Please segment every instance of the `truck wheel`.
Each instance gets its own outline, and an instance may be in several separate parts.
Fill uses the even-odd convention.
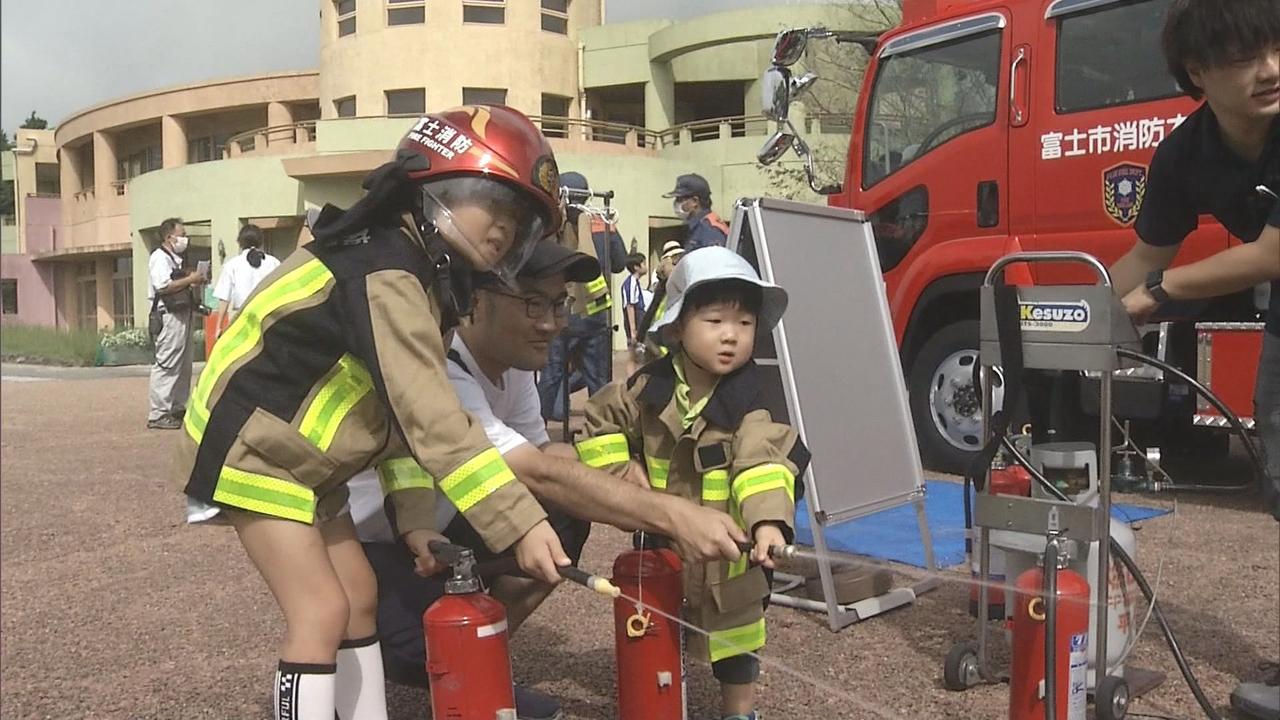
[[[963,475],[973,455],[981,448],[982,419],[981,414],[981,396],[973,382],[974,367],[978,360],[978,339],[979,325],[977,320],[963,320],[943,327],[926,341],[916,356],[908,376],[909,401],[923,465],[936,471]],[[1003,396],[1002,383],[998,375],[992,392],[994,407],[999,409]]]

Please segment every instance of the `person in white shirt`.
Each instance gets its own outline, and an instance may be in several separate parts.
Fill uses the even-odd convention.
[[[280,265],[280,260],[262,250],[264,236],[261,228],[253,224],[247,224],[240,231],[236,240],[242,252],[226,262],[214,289],[214,296],[219,302],[214,314],[216,333],[218,337],[247,301],[254,288]]]
[[[149,327],[155,346],[155,360],[150,373],[149,386],[149,410],[147,424],[148,429],[179,429],[185,412],[185,402],[189,395],[193,358],[191,350],[192,319],[197,303],[195,293],[207,280],[202,274],[184,268],[183,257],[189,244],[182,219],[169,217],[158,226],[162,244],[149,256],[148,287],[148,300],[150,304]]]
[[[603,522],[627,529],[641,529],[670,537],[688,562],[739,558],[738,541],[745,539],[729,516],[678,497],[649,491],[640,472],[624,481],[581,464],[572,446],[549,441],[532,372],[546,366],[550,342],[566,325],[570,303],[566,281],[585,282],[600,274],[596,260],[550,241],[542,241],[519,274],[519,292],[483,276],[478,281],[473,319],[456,330],[448,352],[447,372],[463,408],[475,418],[517,476],[548,507],[548,518],[568,555],[576,563],[593,522]],[[378,629],[387,677],[400,682],[422,685],[426,683],[422,613],[443,594],[444,575],[423,578],[414,573],[413,557],[391,532],[377,475],[367,470],[349,482],[351,514],[378,583]],[[528,578],[502,575],[486,579],[492,595],[504,603],[513,632],[551,592],[553,587]],[[437,527],[451,542],[472,548],[481,563],[497,558],[441,493],[437,501]],[[516,696],[519,718],[558,718],[556,701],[518,686]]]

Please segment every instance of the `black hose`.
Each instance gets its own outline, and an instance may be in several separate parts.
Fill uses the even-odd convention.
[[[1161,360],[1121,347],[1117,347],[1117,354],[1148,365],[1175,376],[1189,385],[1219,411],[1242,441],[1251,459],[1258,490],[1266,496],[1266,489],[1268,480],[1263,462],[1258,450],[1239,418],[1210,390],[1178,368]],[[1161,486],[1161,489],[1196,492],[1244,492],[1256,487],[1251,483],[1232,485],[1183,485],[1175,483]]]
[[[1045,597],[1045,656],[1044,679],[1045,699],[1044,716],[1045,720],[1057,720],[1058,693],[1057,672],[1057,583],[1059,548],[1059,540],[1055,535],[1047,542],[1043,560],[1044,570],[1043,590]]]
[[[1186,659],[1160,607],[1157,603],[1150,585],[1133,560],[1118,542],[1111,538],[1109,546],[1136,581],[1147,600],[1185,681],[1209,720],[1224,720],[1205,695]],[[1002,443],[1015,459],[1026,468],[1036,482],[1058,500],[1070,502],[1069,498],[1055,486],[1021,453],[1013,442],[1007,436],[1002,439]],[[1095,668],[1099,686],[1106,668]],[[1097,608],[1099,613],[1106,612],[1106,608]],[[1097,622],[1104,622],[1105,618],[1099,617]]]

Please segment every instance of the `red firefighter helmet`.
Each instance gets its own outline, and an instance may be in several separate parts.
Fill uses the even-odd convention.
[[[510,107],[475,105],[424,115],[413,125],[397,147],[397,157],[411,152],[428,160],[427,169],[408,171],[409,179],[422,182],[424,213],[441,228],[448,240],[467,242],[476,254],[472,259],[483,271],[489,264],[497,274],[514,277],[537,241],[560,230],[564,217],[558,168],[549,142],[526,116]],[[454,226],[454,212],[460,203],[501,209],[516,220],[515,236],[505,254],[485,247],[484,238],[469,237]]]

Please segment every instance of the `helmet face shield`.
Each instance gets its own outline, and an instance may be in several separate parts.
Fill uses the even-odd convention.
[[[520,190],[494,179],[471,176],[457,176],[423,184],[421,191],[423,219],[435,225],[452,248],[463,254],[476,270],[492,272],[514,288],[516,274],[528,259],[536,243],[550,232],[545,214],[539,203]]]

